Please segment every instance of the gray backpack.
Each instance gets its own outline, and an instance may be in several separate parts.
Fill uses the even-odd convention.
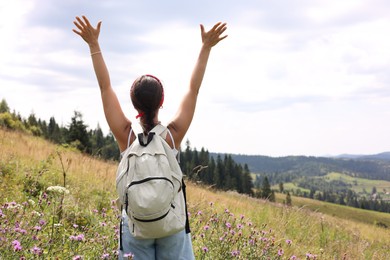
[[[174,234],[184,229],[186,224],[186,210],[185,200],[183,192],[183,175],[177,160],[170,146],[166,143],[165,139],[167,132],[167,128],[159,124],[152,129],[146,137],[143,133],[136,135],[137,139],[125,150],[117,170],[116,186],[119,197],[121,208],[125,210],[128,216],[129,222],[129,227],[134,237],[147,239],[154,238],[160,238]]]

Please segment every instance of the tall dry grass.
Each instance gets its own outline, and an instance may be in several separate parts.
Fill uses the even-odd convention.
[[[221,192],[188,182],[188,201],[195,254],[200,259],[220,259],[212,254],[223,250],[229,253],[230,258],[253,259],[291,259],[317,258],[322,259],[390,259],[390,230],[375,226],[338,218],[309,210],[304,207],[291,207],[252,198],[232,192]],[[117,164],[113,162],[105,162],[50,143],[40,138],[0,129],[0,168],[2,172],[0,178],[1,204],[13,201],[22,201],[26,199],[26,184],[36,185],[38,189],[45,190],[48,186],[63,185],[64,182],[71,195],[66,198],[65,202],[69,216],[91,218],[90,213],[97,209],[103,211],[111,206],[111,201],[116,198],[115,185],[115,173]],[[251,248],[252,243],[248,239],[258,240],[255,248]],[[236,227],[225,227],[229,223],[237,223]]]

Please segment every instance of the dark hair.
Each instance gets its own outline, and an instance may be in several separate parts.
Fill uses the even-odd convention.
[[[164,98],[164,92],[163,87],[160,81],[157,77],[150,75],[142,75],[134,81],[130,91],[130,95],[134,108],[140,111],[140,114],[136,117],[141,117],[141,123],[146,133],[150,131],[155,125],[154,119],[158,109],[162,106]]]

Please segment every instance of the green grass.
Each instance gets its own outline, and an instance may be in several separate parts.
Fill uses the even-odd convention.
[[[116,198],[115,185],[115,177],[116,163],[100,161],[73,151],[61,148],[38,138],[0,129],[0,201],[0,259],[73,259],[116,259],[118,223],[118,211],[112,201]],[[231,192],[216,191],[188,182],[188,200],[194,252],[197,259],[290,259],[294,256],[298,259],[357,259],[389,259],[390,241],[389,230],[377,227],[372,223],[376,216],[363,210],[361,218],[371,221],[358,221],[351,217],[359,211],[346,212],[346,207],[335,208],[331,205],[317,201],[310,201],[315,204],[293,197],[293,207],[287,207],[279,203],[272,203]],[[64,186],[69,193],[51,192],[49,186]],[[335,213],[345,212],[346,217]]]
[[[329,173],[323,177],[321,177],[328,181],[335,180],[339,180],[351,185],[352,185],[351,189],[356,192],[360,193],[364,191],[364,190],[369,193],[371,193],[373,187],[376,187],[377,191],[377,192],[382,193],[385,191],[390,193],[390,183],[389,181],[381,180],[372,180],[361,178],[353,177],[345,174],[333,172]],[[390,195],[386,196],[386,197],[390,198]]]
[[[292,202],[294,206],[301,208],[309,209],[313,211],[340,218],[347,220],[356,221],[363,223],[370,224],[374,225],[378,223],[382,223],[389,227],[390,227],[390,214],[386,213],[360,209],[351,207],[344,206],[336,204],[319,201],[306,198],[292,196]],[[276,193],[276,198],[277,202],[283,203],[286,198],[286,194]]]

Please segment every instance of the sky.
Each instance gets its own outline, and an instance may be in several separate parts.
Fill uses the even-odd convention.
[[[68,126],[75,111],[79,111],[90,130],[100,126],[105,134],[109,133],[87,44],[77,35],[72,32],[75,16],[86,15],[95,26],[101,20],[100,45],[109,70],[112,84],[127,117],[134,122],[136,114],[130,102],[129,89],[134,79],[143,74],[153,74],[160,78],[165,88],[165,103],[159,114],[162,123],[166,125],[173,116],[186,89],[201,46],[200,23],[208,30],[218,21],[227,22],[227,38],[212,49],[205,77],[199,95],[194,119],[185,139],[196,149],[204,148],[211,152],[271,156],[275,157],[292,155],[325,156],[344,154],[373,154],[390,151],[390,2],[385,0],[299,0],[190,1],[168,0],[164,1],[152,0],[139,1],[121,0],[14,0],[0,2],[0,99],[5,99],[11,108],[26,118],[31,114],[47,122],[53,116],[60,125]]]

